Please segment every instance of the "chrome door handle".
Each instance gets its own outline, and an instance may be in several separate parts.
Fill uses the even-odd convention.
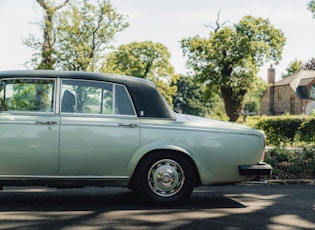
[[[58,122],[52,121],[36,121],[36,124],[39,125],[53,125],[58,124]]]
[[[138,124],[124,124],[120,123],[119,126],[122,127],[126,127],[133,128],[138,126]]]

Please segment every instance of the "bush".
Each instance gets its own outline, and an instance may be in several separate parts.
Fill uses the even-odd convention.
[[[271,116],[269,117],[265,116],[259,117],[250,117],[246,123],[249,126],[255,128],[260,129],[264,131],[267,137],[268,143],[276,146],[282,143],[288,143],[292,144],[296,142],[300,142],[313,143],[315,142],[315,117],[311,116]]]
[[[298,129],[299,134],[304,141],[309,142],[314,142],[315,140],[315,117],[310,117],[310,118],[306,120],[302,123]]]
[[[272,177],[278,179],[315,179],[315,145],[310,145],[312,146],[307,146],[299,148],[297,147],[293,148],[287,147],[277,147],[269,149],[266,156],[265,161],[266,162],[272,165],[273,169],[273,173]]]
[[[280,117],[269,117],[261,120],[257,122],[254,128],[260,129],[264,131],[267,135],[268,141],[274,145],[278,145],[283,142],[293,142],[296,134],[297,134],[298,130],[298,129],[305,120],[305,118],[303,117],[292,117],[282,116]]]

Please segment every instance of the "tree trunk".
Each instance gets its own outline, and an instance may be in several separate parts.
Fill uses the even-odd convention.
[[[246,91],[235,92],[235,89],[233,88],[228,87],[224,86],[221,86],[221,90],[222,96],[224,100],[225,109],[226,113],[230,120],[230,121],[234,122],[238,120],[239,114],[242,110],[243,106],[244,97],[246,93]]]
[[[50,5],[49,1],[41,0],[37,0],[38,4],[44,9],[45,15],[45,21],[43,35],[44,40],[42,46],[42,60],[37,69],[53,69],[54,64],[53,53],[53,23],[53,17],[56,11],[66,5],[69,1],[69,0],[64,1],[61,5],[54,7]]]

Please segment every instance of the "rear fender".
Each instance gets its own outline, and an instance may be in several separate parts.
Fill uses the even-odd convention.
[[[157,143],[152,143],[145,146],[143,146],[139,149],[136,150],[130,159],[128,165],[127,164],[125,175],[129,175],[131,176],[135,170],[138,164],[143,157],[151,152],[158,150],[169,150],[177,152],[180,152],[190,157],[195,164],[198,171],[198,165],[200,165],[200,160],[196,154],[190,149],[183,146],[174,145],[173,143],[163,142],[159,142]]]

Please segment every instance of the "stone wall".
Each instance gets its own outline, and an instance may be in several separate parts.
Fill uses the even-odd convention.
[[[289,85],[285,85],[283,86],[276,86],[274,87],[273,100],[274,115],[288,114],[302,114],[304,113],[303,109],[303,105],[301,100],[292,89]],[[272,95],[271,93],[270,93],[272,89],[270,86],[266,91],[261,100],[260,111],[261,115],[273,115],[272,111],[270,111],[270,103]]]

